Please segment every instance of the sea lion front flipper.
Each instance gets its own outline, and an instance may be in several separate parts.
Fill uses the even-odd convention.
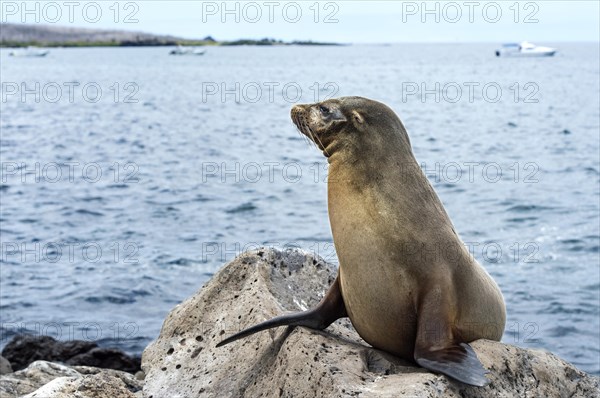
[[[237,340],[267,329],[280,326],[303,326],[318,330],[324,329],[336,320],[347,316],[346,309],[343,301],[339,284],[339,276],[338,276],[320,303],[313,309],[297,313],[279,316],[251,327],[233,335],[216,344],[217,348]]]
[[[417,363],[421,366],[425,368],[451,377],[466,384],[477,386],[486,386],[490,381],[485,376],[488,372],[482,365],[473,349],[467,343],[461,343],[458,345],[454,345],[440,350],[420,352],[418,357],[415,358]]]

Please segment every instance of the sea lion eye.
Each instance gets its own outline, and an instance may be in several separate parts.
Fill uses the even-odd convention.
[[[321,113],[327,114],[331,112],[329,108],[323,105],[320,105],[319,110],[320,108]]]

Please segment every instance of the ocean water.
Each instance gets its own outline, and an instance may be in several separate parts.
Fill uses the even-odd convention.
[[[0,300],[1,346],[15,334],[24,332],[91,340],[139,354],[158,333],[165,316],[174,306],[193,293],[238,252],[259,246],[302,247],[336,263],[327,215],[325,158],[298,134],[288,116],[292,104],[335,96],[358,95],[383,101],[397,112],[408,130],[415,153],[472,253],[499,283],[507,303],[508,320],[503,342],[549,350],[593,374],[600,375],[600,261],[599,56],[597,44],[559,44],[557,57],[542,59],[496,59],[493,44],[414,44],[383,46],[209,48],[205,56],[169,56],[167,48],[52,49],[47,58],[15,58],[0,50],[2,91],[1,134],[1,265]]]

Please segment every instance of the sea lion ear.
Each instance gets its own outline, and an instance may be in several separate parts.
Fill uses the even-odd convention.
[[[364,123],[364,119],[363,117],[358,111],[354,110],[352,112],[352,117],[355,122],[359,124],[363,124]]]

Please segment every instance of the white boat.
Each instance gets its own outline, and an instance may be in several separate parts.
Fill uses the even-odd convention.
[[[35,47],[28,47],[24,49],[15,50],[10,52],[8,56],[21,57],[42,57],[46,56],[49,52],[49,50],[43,49],[39,49]]]
[[[539,46],[537,46],[532,43],[524,41],[520,43],[511,43],[503,44],[502,48],[496,50],[496,56],[523,57],[539,57],[552,56],[558,51],[554,48]]]
[[[172,55],[204,55],[206,51],[197,49],[195,47],[191,47],[178,45],[175,49],[171,50],[169,54]]]

